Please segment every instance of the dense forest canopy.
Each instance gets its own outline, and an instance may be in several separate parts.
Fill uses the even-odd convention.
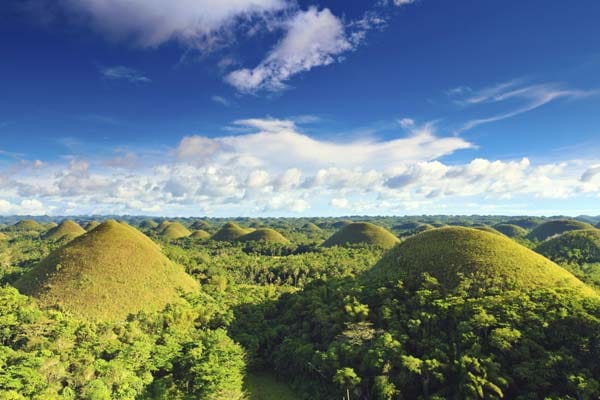
[[[600,231],[588,224],[600,220],[590,216],[580,225],[567,218],[461,216],[233,219],[120,217],[1,218],[0,240],[0,397],[10,399],[314,399],[377,399],[508,398],[597,399],[600,391],[600,298],[596,289],[600,286]],[[547,232],[558,225],[570,228],[543,238],[534,232]],[[372,233],[385,233],[383,241],[370,241]],[[330,238],[343,238],[333,246]]]

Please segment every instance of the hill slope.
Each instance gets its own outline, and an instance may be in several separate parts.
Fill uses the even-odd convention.
[[[89,221],[84,227],[84,229],[88,232],[94,229],[101,224],[97,221]]]
[[[203,230],[197,230],[193,232],[192,233],[189,237],[195,239],[199,239],[204,240],[210,238],[211,234]]]
[[[469,228],[457,227],[448,227],[428,231],[410,238],[386,254],[382,259],[367,275],[371,276],[404,280],[405,284],[413,286],[418,282],[422,273],[427,273],[438,279],[442,286],[448,289],[453,289],[464,279],[470,279],[476,287],[485,288],[495,287],[501,289],[514,286],[527,289],[541,287],[550,287],[561,286],[576,287],[589,294],[595,293],[592,289],[586,286],[573,275],[553,262],[504,236]]]
[[[499,224],[494,226],[495,229],[501,233],[511,238],[524,237],[528,234],[527,230],[517,225],[511,224]]]
[[[219,241],[234,241],[247,234],[253,231],[252,230],[243,228],[236,224],[231,222],[229,222],[219,229],[216,233],[211,236],[212,240]]]
[[[189,236],[191,233],[186,227],[181,224],[177,222],[174,222],[167,225],[160,233],[162,237],[173,240],[176,239]]]
[[[197,283],[179,267],[165,257],[158,246],[142,233],[126,224],[108,220],[92,231],[75,239],[52,253],[32,270],[19,279],[15,285],[22,293],[37,297],[43,306],[59,306],[78,316],[98,320],[117,320],[142,310],[148,311],[161,309],[164,305],[178,299],[178,287],[185,291],[197,290]]]
[[[600,262],[600,230],[595,229],[589,230],[580,230],[568,232],[540,244],[536,249],[536,251],[554,261],[561,263],[574,263],[579,264]]]
[[[65,220],[55,227],[46,232],[43,236],[44,239],[51,240],[59,240],[69,238],[73,239],[86,233],[86,232],[80,225],[75,222],[71,220]]]
[[[21,220],[10,227],[11,230],[20,231],[22,232],[27,231],[33,231],[40,232],[45,230],[46,228],[44,226],[33,220]]]
[[[240,237],[238,240],[243,242],[260,241],[275,243],[286,244],[290,241],[280,233],[273,229],[267,228],[260,228],[256,230]]]
[[[379,246],[385,248],[390,248],[399,243],[399,239],[385,228],[369,223],[363,222],[358,223],[350,223],[341,229],[324,242],[322,246],[326,247],[341,246],[352,244],[361,244],[361,243]]]
[[[9,239],[9,237],[5,234],[1,232],[0,233],[0,241],[4,241]]]
[[[571,231],[578,230],[595,229],[593,226],[587,223],[575,220],[552,220],[544,223],[535,228],[528,236],[529,240],[543,241],[556,235],[559,235]]]

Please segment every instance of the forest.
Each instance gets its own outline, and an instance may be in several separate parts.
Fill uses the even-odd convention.
[[[600,395],[600,234],[596,217],[439,216],[411,217],[283,218],[189,218],[171,219],[128,216],[2,217],[0,224],[0,399],[207,399],[211,400],[322,399],[390,400],[399,399],[597,399]]]

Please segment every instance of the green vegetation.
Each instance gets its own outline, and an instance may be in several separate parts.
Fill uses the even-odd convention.
[[[493,227],[501,233],[511,238],[523,238],[527,235],[528,231],[520,226],[512,224],[499,224]]]
[[[274,229],[266,228],[259,228],[238,238],[239,241],[244,242],[266,242],[286,244],[290,241]]]
[[[247,375],[244,384],[245,391],[248,393],[248,400],[296,400],[298,397],[287,385],[282,382],[277,380],[272,374],[261,372],[263,373],[251,373]]]
[[[157,232],[161,233],[173,222],[171,222],[167,220],[164,220],[159,224],[155,228]]]
[[[485,232],[496,234],[503,234],[497,230],[496,229],[486,225],[475,225],[471,228],[476,229]]]
[[[161,252],[160,248],[140,232],[125,224],[108,220],[92,231],[79,237],[55,251],[34,268],[19,279],[15,285],[21,292],[38,298],[42,306],[57,306],[80,317],[101,320],[121,319],[132,313],[136,313],[142,310],[149,311],[158,310],[168,303],[176,300],[179,290],[191,291],[196,290],[196,283],[176,265],[168,260]]]
[[[101,224],[100,222],[96,221],[89,221],[84,227],[85,231],[89,232],[90,231],[94,229]]]
[[[15,224],[10,227],[10,230],[21,232],[41,232],[47,229],[42,225],[36,221],[32,220],[21,220]]]
[[[351,223],[342,228],[323,243],[323,247],[344,246],[358,244],[365,244],[377,246],[384,248],[390,248],[399,243],[399,239],[384,228],[367,222],[361,222],[359,223]]]
[[[219,241],[227,241],[229,242],[234,241],[251,232],[252,232],[252,229],[245,229],[234,223],[230,222],[220,228],[216,233],[212,235],[212,240]]]
[[[508,289],[517,288],[569,287],[578,289],[587,294],[594,294],[593,290],[585,285],[569,272],[542,256],[503,236],[469,228],[457,227],[447,227],[425,232],[408,239],[387,254],[371,271],[371,276],[376,278],[404,280],[405,284],[413,286],[418,284],[420,277],[425,273],[435,278],[444,289],[453,290],[466,280],[470,282],[471,290],[494,288]]]
[[[210,238],[211,234],[203,230],[196,230],[189,235],[189,237],[194,239],[205,240],[209,238]]]
[[[554,238],[541,243],[536,250],[541,254],[558,263],[574,264],[595,263],[600,262],[600,230],[595,229],[583,230],[571,231]]]
[[[0,241],[5,241],[9,239],[9,237],[5,234],[1,232],[0,233]]]
[[[142,229],[154,229],[158,227],[160,225],[155,221],[150,219],[146,219],[142,221],[141,221],[138,226]]]
[[[171,240],[178,239],[184,237],[190,236],[191,232],[187,228],[181,224],[177,222],[173,222],[168,224],[165,228],[160,231],[160,235],[165,238]]]
[[[44,239],[49,240],[71,240],[86,233],[86,231],[80,225],[75,222],[71,220],[65,220],[55,227],[47,231],[43,236]]]
[[[506,222],[506,223],[519,226],[520,227],[527,230],[531,230],[535,228],[545,222],[544,219],[533,217],[524,217],[526,218],[511,219]]]
[[[210,231],[212,229],[212,225],[206,221],[202,220],[198,221],[196,221],[191,225],[191,229],[198,230]]]
[[[527,237],[531,240],[540,242],[552,237],[558,235],[571,231],[578,230],[594,229],[594,227],[590,224],[575,220],[556,220],[552,221],[549,221],[542,224],[535,228]]]

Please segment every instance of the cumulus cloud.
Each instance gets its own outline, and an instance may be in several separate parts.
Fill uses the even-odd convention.
[[[285,24],[287,31],[284,37],[271,51],[268,55],[259,65],[252,69],[245,68],[236,70],[227,75],[226,81],[242,92],[253,92],[260,89],[276,91],[286,88],[286,83],[292,76],[304,71],[308,71],[316,67],[332,64],[340,60],[343,53],[353,49],[353,45],[347,36],[343,22],[328,9],[319,10],[314,6],[305,11],[299,12]]]

